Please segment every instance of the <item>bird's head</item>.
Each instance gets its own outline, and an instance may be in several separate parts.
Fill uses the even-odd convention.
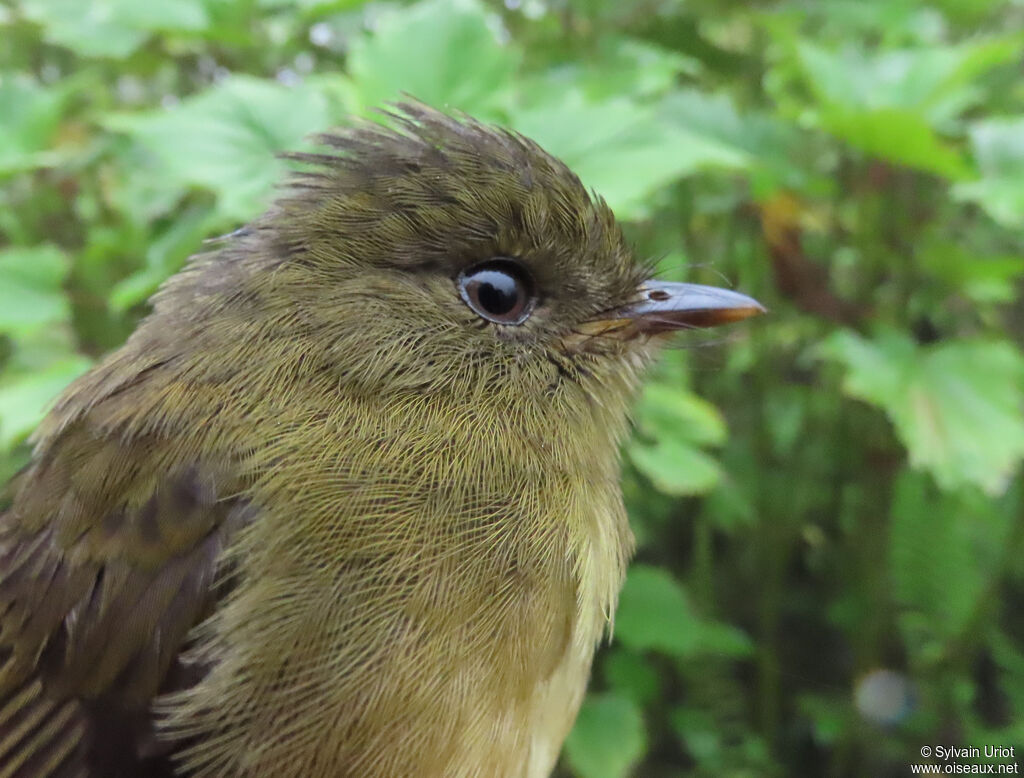
[[[625,400],[657,334],[741,319],[763,310],[753,299],[724,289],[654,281],[629,248],[607,204],[590,193],[564,164],[521,135],[443,114],[420,104],[402,104],[390,118],[390,127],[368,124],[319,137],[325,152],[288,155],[301,166],[275,205],[209,261],[198,263],[160,297],[174,297],[165,307],[178,311],[182,291],[193,297],[198,287],[220,306],[243,307],[270,324],[259,336],[266,344],[288,342],[302,351],[307,362],[332,372],[349,391],[386,396],[392,393],[486,395],[491,403],[568,396],[601,402],[609,390]]]

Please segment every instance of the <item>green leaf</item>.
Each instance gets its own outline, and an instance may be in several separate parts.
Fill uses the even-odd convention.
[[[353,40],[347,66],[365,109],[409,95],[440,108],[451,108],[482,115],[491,115],[506,102],[521,53],[510,44],[500,42],[494,30],[500,21],[475,0],[425,0],[408,9],[396,10],[379,18],[373,35]]]
[[[943,487],[949,489],[975,484],[994,496],[1003,492],[1024,454],[1024,356],[1008,342],[963,341],[919,347],[904,335],[888,331],[871,342],[850,332],[839,332],[825,343],[825,353],[846,365],[845,392],[879,406],[889,415],[903,444],[907,447],[912,465],[931,472]]]
[[[44,325],[68,320],[71,316],[68,301],[62,287],[69,268],[67,260],[61,251],[53,246],[46,246],[15,248],[0,251],[0,333],[20,334]]]
[[[60,161],[60,156],[51,148],[68,95],[68,89],[64,87],[44,87],[25,78],[16,77],[9,74],[0,74],[0,176],[44,166],[53,165]]]
[[[640,436],[628,445],[627,452],[635,467],[649,479],[659,491],[669,495],[684,496],[706,493],[715,487],[722,475],[718,464],[708,455],[699,449],[698,445],[723,443],[726,437],[725,422],[715,407],[680,386],[655,381],[647,385],[637,406],[637,420]]]
[[[272,9],[287,9],[294,8],[304,12],[314,12],[321,14],[330,11],[336,11],[354,8],[366,4],[370,0],[257,0],[258,7]]]
[[[981,120],[973,123],[969,129],[971,149],[981,175],[980,180],[958,183],[953,191],[954,196],[962,200],[976,202],[997,222],[1010,229],[1024,228],[1024,114],[1019,116]]]
[[[695,75],[701,68],[696,60],[674,51],[633,38],[615,34],[607,34],[596,42],[588,57],[559,64],[547,73],[552,87],[557,83],[563,92],[567,89],[580,89],[590,99],[599,101],[618,96],[629,95],[634,98],[661,95],[674,88],[681,75]]]
[[[741,114],[727,95],[687,89],[674,91],[658,105],[659,114],[666,120],[694,134],[734,150],[740,163],[732,167],[751,176],[759,198],[767,197],[777,187],[802,188],[805,184],[806,172],[791,162],[800,141],[795,128],[765,113],[748,110]]]
[[[941,140],[936,131],[945,128],[978,98],[972,80],[992,68],[1019,55],[1022,43],[1020,35],[1007,38],[971,41],[961,44],[872,52],[850,46],[836,53],[805,40],[796,45],[797,60],[820,106],[814,116],[821,127],[864,152],[892,162],[954,178],[966,177],[968,169],[958,150]]]
[[[639,219],[646,215],[649,196],[656,190],[685,175],[709,168],[741,168],[747,164],[746,154],[729,145],[664,121],[653,108],[642,106],[624,97],[600,102],[588,102],[580,91],[550,88],[539,93],[544,101],[516,111],[512,117],[513,126],[566,163],[586,185],[602,196],[620,219]]]
[[[721,479],[721,470],[714,459],[694,446],[683,441],[664,438],[653,444],[634,441],[627,446],[627,453],[634,466],[650,480],[658,490],[665,494],[677,496],[691,496],[705,493],[713,489]]]
[[[171,109],[139,115],[111,116],[106,123],[112,128],[129,134],[153,153],[162,164],[165,185],[177,183],[205,188],[217,194],[219,214],[238,221],[251,218],[266,206],[274,185],[283,177],[286,168],[274,155],[281,151],[296,148],[309,133],[327,128],[329,115],[326,100],[320,91],[308,86],[287,87],[272,81],[243,76],[235,76]]]
[[[914,43],[933,43],[944,31],[941,15],[931,6],[921,6],[918,0],[889,0],[879,3],[860,0],[829,0],[825,2],[802,3],[797,6],[803,14],[814,19],[815,29],[815,39],[857,40],[865,37],[873,41],[880,38],[886,49],[909,42]]]
[[[152,241],[146,253],[146,263],[144,267],[115,285],[109,296],[111,307],[115,310],[121,312],[147,299],[167,277],[179,269],[190,253],[196,250],[211,221],[211,217],[206,208],[192,207],[176,218],[171,225]]]
[[[1010,255],[990,256],[973,251],[963,244],[943,239],[944,235],[922,243],[914,255],[921,268],[931,277],[942,281],[955,293],[978,303],[1010,303],[1016,298],[1016,285],[1024,275],[1024,258]]]
[[[959,151],[941,140],[920,115],[903,109],[889,108],[855,111],[832,107],[821,110],[821,123],[823,128],[865,153],[898,164],[954,179],[965,178],[969,173],[969,167]]]
[[[850,46],[841,51],[830,51],[806,40],[797,44],[797,54],[806,79],[822,105],[830,105],[845,111],[895,109],[915,114],[934,126],[958,115],[976,96],[969,88],[971,81],[986,71],[1019,55],[1024,38],[1018,35],[1000,39],[974,40],[957,45],[941,45],[908,49],[873,51]]]
[[[646,750],[646,734],[641,713],[636,704],[626,697],[613,694],[592,695],[586,698],[579,712],[575,726],[565,742],[565,754],[572,769],[578,778],[622,778],[629,775],[633,766],[642,758]]]
[[[750,651],[749,640],[737,629],[705,619],[696,614],[683,587],[665,570],[651,566],[639,564],[631,567],[621,594],[615,622],[616,638],[633,651],[655,650],[679,657],[690,657],[704,653],[731,656],[742,656]]]
[[[202,0],[93,0],[84,3],[79,0],[21,0],[21,10],[27,18],[44,26],[44,36],[49,42],[66,47],[85,57],[125,58],[138,48],[153,31],[202,31],[208,23],[206,8]]]
[[[0,383],[0,448],[8,448],[25,437],[40,421],[51,403],[69,383],[87,370],[92,365],[89,359],[77,355],[69,355],[42,368],[28,372],[2,376]]]
[[[641,430],[650,437],[670,439],[683,439],[700,444],[720,444],[725,441],[727,432],[724,420],[715,406],[683,388],[659,382],[652,382],[645,387],[636,408],[636,418]]]

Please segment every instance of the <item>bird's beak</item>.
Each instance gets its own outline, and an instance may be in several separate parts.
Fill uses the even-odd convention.
[[[745,319],[766,312],[765,308],[753,298],[730,290],[696,284],[654,281],[644,282],[639,291],[639,299],[618,309],[605,313],[599,318],[584,325],[585,334],[612,336],[628,339],[642,335],[655,335],[683,329],[712,327]]]

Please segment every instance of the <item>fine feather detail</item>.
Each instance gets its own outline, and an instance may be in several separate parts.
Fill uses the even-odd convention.
[[[70,388],[40,428],[34,461],[14,485],[13,505],[0,518],[0,552],[12,561],[0,580],[0,711],[9,710],[7,770],[26,754],[99,777],[97,744],[113,742],[118,758],[200,778],[537,777],[548,774],[582,698],[595,645],[608,625],[632,543],[619,491],[618,448],[627,431],[627,411],[650,347],[608,338],[572,339],[577,325],[633,299],[643,275],[606,206],[560,163],[523,137],[408,103],[398,107],[392,128],[365,125],[324,136],[325,154],[292,156],[302,166],[267,213],[194,260],[155,295],[154,310],[124,346]],[[529,319],[515,327],[484,323],[458,298],[454,280],[464,266],[497,256],[517,258],[531,273],[540,297]],[[27,753],[17,722],[72,717],[71,740],[47,738]]]
[[[151,472],[139,467],[143,450],[155,441],[137,440],[134,446],[97,436],[86,421],[78,421],[50,445],[45,441],[36,460],[11,484],[12,504],[0,518],[0,776],[41,777],[169,774],[170,764],[144,755],[154,736],[149,706],[154,696],[180,673],[171,672],[190,629],[207,613],[216,595],[213,582],[227,538],[247,519],[236,503],[220,500],[216,489],[228,484],[193,466]],[[62,495],[55,508],[48,495]]]

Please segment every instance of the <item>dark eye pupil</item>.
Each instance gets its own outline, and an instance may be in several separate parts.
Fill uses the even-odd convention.
[[[487,312],[497,316],[506,315],[516,306],[521,291],[517,284],[515,279],[499,271],[486,270],[478,272],[471,281],[476,285],[476,294],[480,304]]]
[[[526,268],[517,260],[500,258],[475,265],[464,271],[458,278],[458,288],[463,301],[476,313],[483,318],[496,323],[517,325],[522,323],[529,317],[535,302],[532,280]]]

